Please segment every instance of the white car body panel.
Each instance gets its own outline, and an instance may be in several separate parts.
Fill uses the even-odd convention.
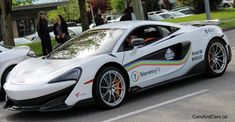
[[[11,49],[7,49],[3,47],[0,44],[0,51],[3,51],[0,54],[0,81],[2,81],[2,76],[5,70],[11,66],[17,65],[19,63],[28,58],[30,58],[27,55],[30,50],[30,48],[28,47],[16,47]]]

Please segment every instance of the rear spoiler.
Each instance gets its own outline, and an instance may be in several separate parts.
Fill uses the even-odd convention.
[[[221,23],[220,20],[205,20],[201,21],[194,21],[186,22],[178,23],[182,25],[187,25],[200,26],[213,25],[217,25],[217,26]]]

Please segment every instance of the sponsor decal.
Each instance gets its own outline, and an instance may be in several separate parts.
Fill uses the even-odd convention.
[[[168,48],[165,54],[165,58],[166,60],[170,60],[174,59],[175,55],[175,53],[169,48]]]
[[[202,56],[203,52],[202,50],[196,50],[198,51],[193,51],[192,54],[193,58],[192,56],[192,61],[194,61],[199,60],[203,58],[203,54]]]
[[[192,56],[192,61],[194,61],[202,59],[204,57],[201,55],[193,57]]]
[[[141,77],[145,77],[151,75],[156,75],[158,71],[159,73],[160,71],[160,67],[157,67],[157,68],[145,71],[133,71],[131,77],[132,81],[137,82]]]
[[[201,50],[196,50],[198,51],[193,51],[192,54],[193,56],[198,55],[203,53],[203,51]]]
[[[135,69],[135,68],[143,66],[177,66],[185,64],[189,57],[191,53],[191,46],[189,50],[189,51],[185,57],[183,58],[185,59],[179,60],[139,60],[129,63],[123,66],[125,67],[125,68],[128,72]]]
[[[93,82],[93,80],[88,80],[90,81],[86,81],[84,84],[86,85]]]
[[[136,71],[134,71],[131,76],[132,81],[137,82],[139,80],[140,76],[140,72]]]
[[[77,97],[86,95],[86,93],[82,93],[78,92],[74,95]]]

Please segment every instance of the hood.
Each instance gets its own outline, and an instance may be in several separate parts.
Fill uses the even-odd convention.
[[[37,84],[44,84],[48,82],[54,78],[61,75],[67,71],[79,65],[79,59],[61,60],[50,60],[39,58],[35,58],[33,59],[29,59],[22,62],[15,67],[10,73],[9,77],[7,78],[7,82],[9,82],[13,84],[20,84],[24,85]]]

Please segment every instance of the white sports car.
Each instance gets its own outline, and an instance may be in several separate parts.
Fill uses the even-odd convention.
[[[219,76],[224,73],[231,58],[231,53],[228,39],[219,27],[213,25],[200,27],[182,25],[162,22],[148,21],[128,21],[124,22],[118,22],[104,25],[91,29],[72,39],[55,50],[46,57],[26,60],[15,67],[7,78],[7,82],[4,86],[7,94],[7,100],[4,107],[11,110],[28,111],[49,111],[66,110],[87,100],[93,100],[99,107],[109,109],[117,107],[121,104],[129,92],[135,92],[161,84],[200,74],[205,74],[211,77]]]
[[[30,49],[29,47],[16,47],[14,48],[1,45],[0,46],[0,79],[1,83],[0,86],[1,98],[3,98],[5,93],[3,90],[3,84],[5,83],[6,79],[7,76],[10,71],[19,63],[26,59],[30,56],[33,56],[34,54]]]

